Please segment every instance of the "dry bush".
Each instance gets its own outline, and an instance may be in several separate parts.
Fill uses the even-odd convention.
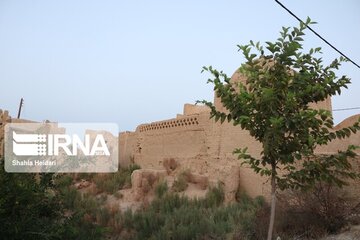
[[[342,228],[351,223],[349,216],[353,216],[354,208],[357,204],[356,199],[349,197],[346,191],[335,186],[323,183],[319,183],[310,190],[306,191],[292,190],[279,195],[279,201],[277,215],[276,231],[280,236],[297,237],[304,239],[318,238],[329,233],[334,233],[339,232]]]
[[[171,189],[173,190],[171,191],[177,192],[181,192],[186,190],[188,186],[187,180],[185,176],[181,174],[180,174],[175,181],[174,181]]]

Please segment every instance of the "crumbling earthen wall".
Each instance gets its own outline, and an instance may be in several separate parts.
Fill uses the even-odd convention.
[[[118,139],[119,149],[119,162],[121,166],[126,166],[131,163],[133,163],[136,148],[138,140],[136,132],[122,132],[124,133],[119,133]]]
[[[225,121],[223,124],[217,123],[210,118],[210,110],[205,106],[201,106],[185,104],[183,114],[178,114],[176,118],[138,126],[135,132],[131,133],[127,132],[120,135],[120,165],[127,165],[130,161],[130,157],[143,168],[156,169],[163,169],[163,162],[168,159],[174,159],[181,169],[188,169],[192,172],[209,177],[209,182],[215,182],[219,181],[225,184],[225,189],[227,193],[232,192],[239,187],[251,196],[263,195],[268,197],[269,191],[269,184],[265,184],[267,179],[254,173],[253,170],[245,166],[240,167],[241,163],[233,154],[234,148],[243,148],[247,147],[249,153],[256,157],[260,157],[262,146],[251,137],[247,131],[243,130],[239,127]],[[315,151],[318,153],[332,153],[342,150],[350,144],[360,145],[360,133],[352,135],[349,139],[336,140],[332,142],[327,146],[320,147]],[[309,106],[314,108],[331,110],[331,98],[324,101]],[[359,116],[354,116],[345,120],[333,129],[335,130],[355,122]],[[231,82],[241,82],[245,83],[245,78],[237,71],[232,77]],[[214,104],[218,110],[225,111],[219,99],[215,95]]]
[[[4,128],[6,123],[11,121],[11,119],[8,113],[8,111],[3,111],[1,108],[0,110],[0,157],[1,159],[4,155],[4,132],[5,128]]]
[[[205,131],[204,127],[206,126],[202,120],[200,115],[184,115],[184,116],[177,118],[150,124],[141,125],[137,128],[138,138],[138,142],[136,147],[135,158],[136,162],[140,162],[147,167],[154,168],[161,163],[163,159],[171,157],[186,159],[197,155],[206,151],[204,143],[205,135]]]
[[[33,123],[34,121],[23,119],[13,118],[12,119],[7,110],[4,110],[0,109],[0,157],[1,159],[4,155],[4,141],[5,125],[8,123]]]
[[[342,139],[337,139],[332,141],[325,146],[322,146],[317,149],[319,153],[335,153],[340,150],[346,150],[349,145],[360,145],[360,133],[356,133],[358,134],[351,134],[350,137]],[[333,128],[334,131],[341,129],[345,127],[348,127],[352,125],[360,118],[360,114],[358,114],[350,117],[344,120]],[[359,154],[360,154],[360,148],[355,151]]]
[[[268,196],[270,184],[266,184],[267,179],[255,174],[252,169],[245,166],[241,166],[241,162],[233,154],[234,149],[247,147],[250,154],[259,158],[263,147],[251,137],[247,131],[243,130],[238,126],[234,127],[231,123],[225,122],[221,124],[211,120],[208,107],[189,104],[185,104],[183,113],[172,119],[139,125],[134,132],[124,132],[119,134],[118,142],[119,146],[119,158],[120,166],[126,166],[131,163],[138,163],[143,169],[164,170],[165,161],[171,161],[178,170],[189,170],[196,175],[207,177],[210,184],[215,184],[219,181],[223,183],[228,200],[233,198],[238,187],[246,192],[251,196],[263,195]],[[338,139],[331,142],[326,146],[321,146],[316,149],[316,153],[327,154],[335,153],[339,150],[345,150],[349,144],[360,145],[360,132],[345,139]],[[3,128],[6,122],[20,122],[25,120],[10,118],[7,113],[0,110],[0,156],[2,151]],[[356,114],[335,126],[333,131],[353,124],[360,116]],[[331,98],[312,105],[310,107],[331,110]],[[246,79],[237,71],[232,77],[231,83],[241,82],[245,83]],[[214,104],[218,110],[225,111],[219,98],[214,96]],[[360,189],[357,184],[352,184],[352,192],[360,195]],[[356,151],[360,154],[360,150]]]

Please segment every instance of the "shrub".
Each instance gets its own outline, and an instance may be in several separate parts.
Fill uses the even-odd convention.
[[[235,217],[237,219],[234,221],[238,223],[236,227],[234,239],[250,239],[259,240],[266,239],[267,230],[264,226],[268,225],[269,207],[262,196],[257,197],[254,199],[250,198],[245,192],[238,192],[237,197],[239,208],[232,211],[236,212]]]
[[[350,222],[348,216],[351,215],[352,210],[356,203],[353,199],[349,198],[345,191],[333,185],[320,183],[308,191],[303,191],[295,190],[289,191],[280,196],[280,205],[282,210],[278,214],[278,219],[276,228],[279,235],[290,236],[300,236],[303,238],[319,238],[329,233],[336,233],[347,224]]]
[[[236,230],[240,225],[243,232],[250,231],[249,236],[255,231],[247,227],[249,223],[253,223],[256,218],[256,214],[259,210],[263,201],[249,199],[246,206],[241,203],[236,203],[228,205],[221,204],[224,198],[224,194],[221,187],[211,188],[205,199],[192,199],[172,193],[164,194],[161,198],[157,198],[145,208],[134,213],[129,210],[123,214],[124,231],[131,233],[129,239],[221,239],[230,238]]]
[[[156,186],[155,189],[155,193],[157,198],[160,198],[164,196],[168,190],[168,186],[166,181],[161,181],[163,182],[159,182]]]
[[[100,207],[100,203],[99,202],[96,198],[89,194],[85,193],[86,194],[80,194],[80,197],[77,197],[75,202],[74,203],[74,210],[80,212],[84,212],[91,216],[93,219],[96,215],[97,211]]]
[[[73,180],[73,178],[69,175],[64,175],[66,174],[62,175],[60,174],[55,177],[54,178],[54,182],[55,186],[57,186],[59,188],[63,188],[68,187],[72,184]]]
[[[77,190],[73,187],[69,187],[61,190],[62,199],[64,207],[63,205],[63,207],[67,209],[71,209],[75,207],[75,203],[81,200],[81,196]]]
[[[84,221],[85,211],[74,208],[81,199],[79,193],[71,186],[72,180],[68,175],[40,174],[23,173],[21,174],[4,172],[3,159],[0,159],[0,233],[1,239],[75,239],[79,240],[84,239],[88,240],[95,239],[101,239],[105,229],[88,221]]]
[[[132,172],[136,170],[140,169],[140,166],[134,163],[130,164],[126,169],[125,167],[125,171],[126,171],[130,172],[130,176]]]
[[[188,176],[187,172],[183,171],[185,172],[180,173],[177,177],[177,179],[173,182],[172,189],[175,192],[181,192],[186,190],[188,186]]]
[[[98,209],[96,215],[96,221],[99,225],[103,226],[107,226],[108,222],[110,219],[110,214],[109,209],[105,207],[102,207]]]
[[[221,184],[217,184],[219,185],[216,187],[211,187],[207,193],[204,202],[209,206],[218,206],[223,202],[225,197],[223,188]]]
[[[119,236],[117,239],[126,239],[127,236],[125,231],[123,231],[124,225],[124,216],[120,210],[116,211],[113,211],[109,221],[108,224],[109,229],[111,229],[111,231],[112,235],[116,235]],[[121,234],[120,237],[119,235],[120,234]],[[122,236],[123,235],[125,236]]]
[[[57,239],[80,240],[90,240],[103,239],[106,233],[106,229],[100,226],[93,223],[94,222],[84,220],[84,216],[83,212],[76,212],[69,217],[67,219],[62,226],[58,226],[57,230],[56,235],[61,236]],[[47,239],[49,238],[44,238]]]
[[[139,166],[135,164],[131,164],[126,168],[120,168],[118,172],[114,173],[99,174],[94,177],[93,180],[94,181],[99,192],[104,192],[108,193],[113,194],[119,190],[124,188],[128,188],[131,187],[131,175],[133,171],[140,168]]]

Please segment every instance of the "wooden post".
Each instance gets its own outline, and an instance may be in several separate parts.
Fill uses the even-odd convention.
[[[23,98],[21,98],[18,112],[17,118],[19,119],[20,117],[23,104]]]

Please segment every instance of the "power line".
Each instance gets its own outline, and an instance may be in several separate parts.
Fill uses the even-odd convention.
[[[290,10],[283,5],[282,3],[277,0],[274,1],[277,3],[300,22],[304,24],[307,28],[322,40],[326,43],[332,48],[344,57],[349,61],[359,68],[360,68],[360,66],[344,54],[334,46],[325,39],[319,34],[315,31],[308,25],[307,25],[298,17]]]
[[[352,108],[348,108],[336,109],[331,110],[333,111],[339,111],[352,110],[360,109],[360,107],[353,107]]]

